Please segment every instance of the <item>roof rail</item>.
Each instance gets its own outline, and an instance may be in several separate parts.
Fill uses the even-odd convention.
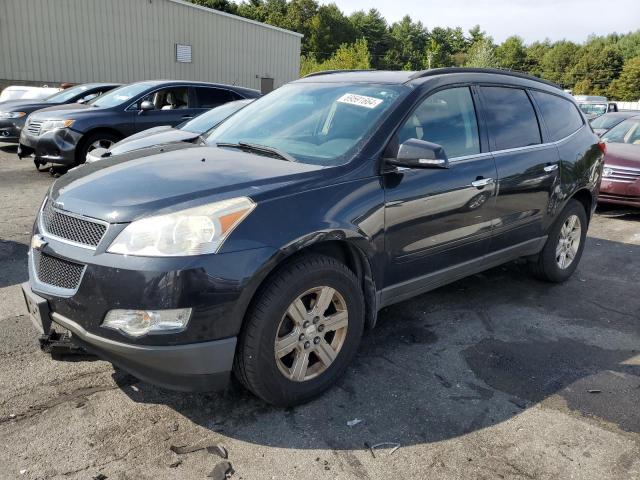
[[[438,75],[457,73],[484,73],[497,74],[511,76],[530,80],[540,82],[559,89],[563,88],[559,85],[554,83],[528,74],[507,70],[495,68],[481,68],[459,67],[446,67],[444,68],[435,68],[416,72],[410,76],[410,80]]]
[[[301,78],[315,77],[314,76],[334,74],[338,73],[361,72],[374,71],[374,69],[343,69],[341,70],[328,70],[313,72],[308,74]]]

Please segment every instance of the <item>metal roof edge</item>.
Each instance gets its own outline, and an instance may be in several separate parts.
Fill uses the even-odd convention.
[[[203,6],[194,4],[184,0],[168,0],[169,2],[204,11],[222,16],[229,17],[241,21],[284,33],[303,38],[303,34],[267,24],[243,17]]]

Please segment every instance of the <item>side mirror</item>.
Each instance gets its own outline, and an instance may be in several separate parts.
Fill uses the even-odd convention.
[[[140,105],[140,113],[148,111],[153,110],[155,109],[155,105],[150,101],[146,100],[147,101],[143,101]]]
[[[396,166],[411,168],[449,168],[449,162],[443,147],[437,144],[419,139],[412,138],[400,144],[396,158],[387,159],[387,162]]]

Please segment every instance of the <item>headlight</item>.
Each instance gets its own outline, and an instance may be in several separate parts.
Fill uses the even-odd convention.
[[[111,253],[140,256],[167,257],[197,255],[217,252],[233,229],[255,208],[255,204],[249,197],[239,197],[202,206],[191,208],[168,214],[144,218],[133,222],[126,227],[111,244],[107,251]]]
[[[60,129],[68,128],[72,126],[75,120],[45,120],[42,124],[40,131],[42,133],[49,131]]]
[[[127,335],[134,337],[138,337],[154,333],[175,333],[185,330],[191,315],[192,308],[187,308],[183,309],[161,310],[112,310],[108,312],[101,326],[120,331]]]
[[[12,119],[15,118],[20,118],[26,115],[26,112],[0,112],[0,118]]]

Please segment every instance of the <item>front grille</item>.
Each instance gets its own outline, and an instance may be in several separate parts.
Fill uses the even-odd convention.
[[[51,201],[48,199],[41,213],[41,226],[45,232],[60,238],[92,247],[96,247],[99,243],[106,231],[107,227],[105,224],[72,216],[54,209]]]
[[[73,262],[56,257],[34,250],[33,251],[33,260],[36,273],[39,281],[56,287],[68,289],[77,289],[84,269],[84,265]]]
[[[35,136],[39,136],[40,134],[41,127],[43,122],[39,121],[32,121],[34,120],[30,121],[26,128],[27,132]]]
[[[640,179],[640,169],[628,167],[610,166],[605,165],[604,169],[603,178],[610,181],[621,183],[632,183]]]

